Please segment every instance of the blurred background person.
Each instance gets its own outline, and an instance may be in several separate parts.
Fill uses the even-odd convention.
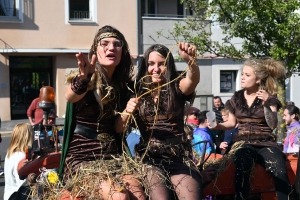
[[[214,111],[216,116],[216,120],[218,123],[222,123],[223,122],[222,113],[221,115],[221,110],[224,109],[224,104],[220,96],[214,96],[213,102],[214,106],[213,107],[213,111]],[[220,154],[222,153],[220,147],[221,142],[223,142],[224,136],[224,131],[222,130],[214,130],[213,133],[213,142],[215,143],[216,147],[216,153]]]
[[[27,110],[27,114],[30,124],[33,126],[37,125],[42,123],[43,119],[43,109],[42,109],[38,107],[39,97],[37,98],[35,98],[31,103],[28,109]]]
[[[188,108],[188,109],[186,121],[186,124],[192,126],[194,129],[198,127],[199,123],[198,119],[197,117],[200,112],[200,110],[199,109],[194,107],[192,107]]]
[[[229,150],[231,146],[232,145],[234,136],[237,134],[238,134],[238,123],[237,123],[235,128],[230,130],[225,130],[224,133],[224,137],[220,139],[224,141],[222,143],[221,141],[219,148],[221,149],[221,153],[224,154],[228,148]],[[229,110],[225,108],[221,110],[222,117],[224,122],[228,121],[229,115]]]
[[[220,96],[214,96],[213,104],[214,102],[213,111],[214,111],[216,115],[216,119],[218,123],[223,122],[222,116],[221,114],[221,110],[224,109],[224,102],[223,104],[222,100]]]
[[[23,162],[25,164],[27,160],[26,159],[26,147],[32,145],[33,131],[32,126],[26,123],[22,123],[24,124],[17,124],[14,128],[12,134],[10,143],[7,152],[5,160],[5,181],[4,196],[4,200],[13,199],[17,199],[12,197],[17,194],[17,192],[20,187],[26,180],[27,179],[21,180],[19,177],[18,170],[19,170],[18,166],[23,166],[23,164],[20,165],[19,162]]]
[[[203,111],[199,113],[198,118],[199,124],[198,128],[194,129],[194,131],[193,135],[194,139],[192,140],[193,148],[193,149],[200,157],[205,149],[207,154],[212,152],[214,148],[213,148],[209,142],[207,143],[206,144],[206,150],[205,147],[205,143],[196,144],[202,141],[211,141],[211,143],[213,142],[211,137],[210,134],[210,130],[208,129],[206,113],[209,111]]]
[[[299,147],[300,143],[299,138],[300,140],[300,133],[299,112],[299,108],[294,105],[289,105],[285,107],[283,119],[284,119],[287,126],[287,130],[286,137],[284,141],[283,150],[284,153],[295,153],[299,151]]]

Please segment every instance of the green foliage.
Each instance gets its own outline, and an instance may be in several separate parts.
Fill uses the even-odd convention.
[[[173,30],[169,31],[168,39],[183,40],[195,44],[199,54],[211,53],[217,56],[232,58],[235,60],[241,60],[248,56],[255,57],[270,56],[285,62],[288,70],[298,68],[300,59],[300,12],[294,12],[300,9],[300,0],[290,0],[286,1],[278,0],[195,0],[181,0],[182,4],[184,1],[188,9],[193,10],[194,15],[186,19],[184,23],[176,23]],[[221,26],[224,34],[221,42],[211,40],[211,28],[217,25]],[[238,49],[232,42],[232,38],[239,38],[243,39],[242,47]]]
[[[220,57],[230,58],[234,60],[243,60],[247,57],[261,57],[268,56],[285,62],[288,77],[299,69],[300,57],[300,0],[181,0],[181,4],[184,2],[187,8],[193,10],[194,15],[187,18],[184,23],[180,22],[176,23],[173,30],[169,31],[169,35],[164,37],[178,41],[185,41],[195,44],[200,55],[207,53]],[[285,102],[285,86],[284,79],[278,81],[279,85],[278,97],[284,105]],[[222,38],[217,41],[212,40],[212,30],[214,26],[221,26],[223,34],[219,36]],[[283,141],[285,129],[282,119],[280,117],[277,132],[279,141]],[[237,47],[232,41],[237,38],[242,39],[242,44]],[[278,115],[282,115],[282,110],[280,110]],[[161,31],[158,35],[163,36]]]

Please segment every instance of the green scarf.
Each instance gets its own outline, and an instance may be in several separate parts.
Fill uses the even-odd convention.
[[[59,169],[59,176],[61,180],[62,180],[64,169],[65,161],[70,142],[72,139],[74,132],[76,124],[76,120],[74,118],[74,104],[69,102],[67,102],[66,108],[66,112],[64,126],[64,137],[63,141],[61,157]],[[121,134],[115,134],[115,138],[117,143],[119,147],[123,147],[126,153],[132,157],[131,153],[128,146],[127,142],[125,138],[122,138]]]
[[[59,174],[61,181],[62,179],[64,166],[66,157],[70,142],[72,139],[73,134],[75,129],[76,123],[76,119],[75,121],[73,113],[74,111],[74,104],[69,102],[67,102],[66,108],[66,112],[64,126],[64,135],[62,149],[60,164],[59,169]]]

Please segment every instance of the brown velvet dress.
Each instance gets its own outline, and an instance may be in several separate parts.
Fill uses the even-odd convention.
[[[239,141],[243,141],[252,145],[257,145],[266,146],[270,145],[273,146],[277,146],[276,139],[276,135],[272,133],[271,128],[267,124],[265,117],[264,110],[261,99],[256,98],[249,108],[246,100],[244,96],[244,90],[239,90],[241,91],[236,92],[232,98],[226,103],[226,108],[232,113],[236,116],[237,121],[239,124],[238,128],[239,132],[234,139],[234,142]],[[281,108],[281,104],[277,98],[272,96],[266,101],[266,106],[276,105],[278,110]]]
[[[239,132],[234,139],[234,142],[241,141],[242,146],[237,148],[233,148],[229,151],[229,155],[233,155],[232,159],[236,167],[235,176],[235,186],[236,194],[235,199],[239,200],[247,198],[251,186],[250,185],[251,172],[255,169],[255,163],[259,164],[265,168],[267,172],[271,175],[275,183],[276,194],[278,199],[287,199],[291,191],[287,174],[285,161],[286,159],[282,151],[276,143],[276,136],[268,126],[265,118],[263,105],[260,99],[256,98],[251,106],[249,107],[244,96],[244,90],[240,90],[235,93],[231,100],[227,101],[226,106],[236,117],[239,124]],[[274,97],[269,97],[264,106],[277,105],[278,110],[281,106],[279,100]]]
[[[120,106],[121,96],[126,97],[126,95],[122,95],[121,92],[127,92],[127,90],[122,91],[116,87],[115,88],[112,95],[108,96],[107,100],[102,109],[97,101],[93,91],[88,91],[82,99],[74,104],[74,112],[76,123],[76,127],[70,143],[65,162],[67,167],[64,168],[65,174],[73,174],[79,166],[88,164],[90,161],[101,160],[109,160],[118,157],[122,154],[122,146],[121,135],[115,132],[114,124],[117,116],[115,113],[124,108],[124,103]],[[84,131],[77,129],[77,126],[83,127]],[[126,102],[127,99],[122,99],[122,102]]]
[[[156,166],[165,171],[170,175],[179,173],[188,174],[198,174],[197,170],[194,166],[190,156],[191,150],[191,142],[187,138],[186,134],[184,131],[184,109],[185,101],[189,101],[193,94],[188,96],[183,95],[178,88],[175,91],[176,96],[171,105],[169,101],[170,92],[163,88],[158,99],[155,103],[150,93],[144,96],[140,100],[140,105],[138,109],[138,116],[136,116],[137,125],[141,133],[140,142],[135,147],[135,151],[138,157],[143,159],[143,163]]]

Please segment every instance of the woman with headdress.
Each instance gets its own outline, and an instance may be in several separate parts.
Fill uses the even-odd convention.
[[[194,166],[190,155],[191,149],[191,143],[184,131],[184,109],[185,101],[192,99],[194,91],[200,79],[200,74],[198,66],[196,62],[196,47],[187,43],[179,43],[178,48],[180,55],[188,64],[188,69],[185,77],[179,76],[176,70],[174,59],[168,48],[162,45],[152,45],[145,53],[139,65],[136,80],[137,85],[134,89],[136,98],[131,98],[127,104],[123,114],[118,119],[126,123],[130,115],[133,114],[141,134],[140,142],[135,147],[135,151],[137,156],[145,165],[149,190],[149,195],[151,199],[171,199],[168,186],[173,188],[179,199],[199,200],[201,193],[201,177],[198,170]],[[120,127],[119,132],[124,128]]]
[[[127,42],[121,32],[110,26],[104,26],[97,31],[89,53],[88,59],[81,53],[76,54],[79,69],[79,73],[72,75],[68,78],[70,84],[68,87],[65,95],[68,102],[66,115],[65,132],[60,169],[60,174],[64,173],[64,181],[83,171],[84,167],[89,168],[96,165],[101,167],[95,169],[98,174],[95,175],[99,181],[95,181],[93,176],[86,181],[93,181],[89,184],[96,188],[98,183],[100,188],[96,189],[97,196],[92,197],[93,194],[87,190],[85,194],[90,199],[145,199],[142,188],[138,183],[138,180],[129,178],[132,172],[130,167],[126,167],[122,160],[125,159],[122,155],[123,150],[122,145],[122,139],[121,135],[116,133],[115,128],[115,120],[118,116],[118,112],[122,111],[125,107],[128,99],[124,98],[127,92],[126,83],[131,81],[131,75],[133,67]],[[93,161],[99,161],[98,165]]]
[[[281,62],[269,58],[260,60],[256,59],[250,59],[245,61],[241,78],[241,86],[243,89],[236,92],[227,102],[225,107],[230,110],[227,122],[219,123],[214,129],[228,130],[233,129],[239,122],[239,131],[233,140],[234,144],[230,152],[234,154],[233,161],[236,167],[235,178],[235,186],[236,192],[235,199],[246,199],[249,193],[250,187],[250,176],[256,162],[262,165],[270,174],[274,180],[277,197],[279,200],[283,200],[287,199],[292,190],[288,179],[286,167],[286,159],[284,154],[277,144],[276,139],[276,135],[271,132],[277,127],[277,110],[281,108],[281,104],[276,97],[276,93],[277,85],[275,79],[284,75],[285,69]]]

